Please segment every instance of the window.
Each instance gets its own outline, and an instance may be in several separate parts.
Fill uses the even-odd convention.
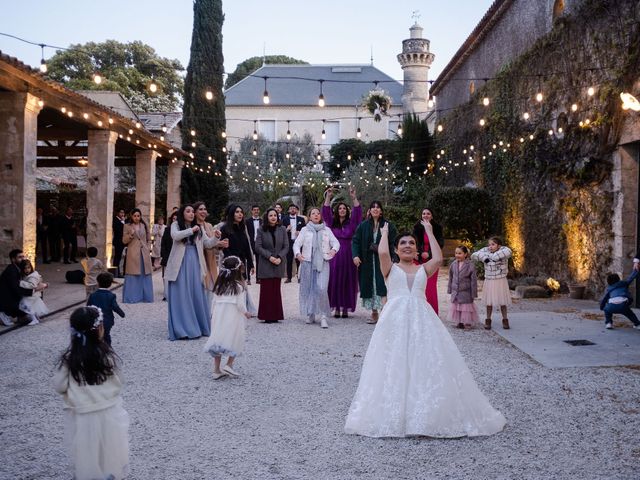
[[[399,126],[401,122],[397,120],[389,120],[388,125],[387,135],[387,139],[389,139],[393,140],[397,138],[397,131]]]
[[[276,141],[276,120],[259,120],[258,131],[260,135],[269,141]]]
[[[340,121],[326,121],[325,124],[326,139],[320,142],[324,144],[328,144],[332,145],[338,143],[340,139]]]

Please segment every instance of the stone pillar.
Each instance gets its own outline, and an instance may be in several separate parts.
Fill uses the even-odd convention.
[[[38,105],[38,98],[28,93],[8,92],[0,92],[0,199],[0,264],[5,265],[9,263],[8,253],[13,249],[20,248],[35,264],[36,236],[36,179],[37,157],[37,118],[41,109]]]
[[[115,147],[118,136],[116,132],[101,130],[89,130],[88,135],[88,143],[87,188],[86,200],[88,213],[87,218],[87,247],[92,246],[98,248],[98,257],[105,265],[109,266],[112,255],[112,237],[113,205],[115,181]]]
[[[155,205],[155,180],[157,152],[150,150],[141,150],[136,152],[136,196],[135,194],[136,207],[141,210],[143,220],[151,227],[154,221]]]
[[[175,207],[180,207],[181,203],[181,199],[180,192],[182,169],[184,165],[184,161],[178,161],[174,162],[169,162],[167,178],[167,196],[166,215],[169,216]]]

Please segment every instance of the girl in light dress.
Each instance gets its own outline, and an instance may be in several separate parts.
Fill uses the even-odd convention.
[[[509,329],[510,327],[507,315],[507,306],[511,304],[511,299],[509,287],[507,279],[508,269],[508,260],[512,255],[512,251],[508,247],[504,246],[500,237],[494,236],[488,240],[488,245],[480,250],[471,254],[471,260],[484,263],[485,278],[484,282],[482,299],[486,307],[486,312],[485,329],[491,329],[493,307],[499,307],[502,315],[502,323],[503,329]]]
[[[22,277],[20,281],[20,287],[34,290],[34,295],[22,297],[19,304],[19,308],[30,316],[31,320],[30,325],[38,324],[41,316],[46,315],[49,311],[40,294],[36,294],[36,290],[42,285],[42,277],[38,272],[34,270],[30,261],[26,259],[20,263],[21,273]]]
[[[442,252],[434,237],[432,227],[426,220],[422,222],[432,247],[432,258],[420,266],[413,264],[417,253],[417,239],[407,232],[397,236],[394,243],[399,262],[392,264],[388,243],[389,228],[386,224],[381,227],[381,239],[378,251],[381,271],[387,283],[388,299],[371,338],[363,363],[359,384],[350,407],[345,426],[346,433],[375,437],[423,436],[449,438],[489,435],[499,432],[505,425],[505,417],[492,407],[488,400],[478,387],[448,331],[427,301],[424,293],[428,278],[439,268],[442,260]]]
[[[54,378],[55,391],[63,395],[67,417],[67,425],[65,436],[70,449],[73,466],[73,479],[80,480],[111,479],[115,480],[124,478],[128,470],[128,435],[129,417],[122,405],[121,393],[122,383],[117,366],[117,357],[109,345],[103,341],[104,330],[102,312],[98,307],[90,306],[76,309],[70,316],[71,343],[61,357]]]
[[[213,376],[216,380],[228,375],[235,377],[240,375],[232,368],[236,357],[241,354],[244,348],[246,333],[246,319],[251,317],[251,313],[247,311],[246,288],[244,278],[244,263],[238,256],[229,256],[224,259],[219,270],[214,289],[213,309],[211,317],[211,334],[204,347],[204,352],[209,353],[214,358],[214,371]],[[223,355],[228,357],[225,366],[221,368],[221,361]]]
[[[448,287],[447,293],[451,294],[451,305],[449,311],[449,319],[457,324],[457,328],[463,329],[467,326],[474,326],[478,321],[478,315],[474,303],[474,299],[477,295],[477,278],[474,264],[468,259],[469,255],[469,250],[463,245],[459,245],[455,251],[455,261],[450,265]]]

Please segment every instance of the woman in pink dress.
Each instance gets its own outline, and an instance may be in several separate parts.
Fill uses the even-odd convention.
[[[413,233],[418,241],[418,259],[416,263],[421,264],[425,263],[432,257],[429,239],[422,225],[422,221],[428,221],[433,227],[433,234],[441,249],[444,245],[443,228],[433,220],[433,214],[432,210],[428,208],[423,208],[421,215],[421,221],[417,222],[414,228]],[[436,270],[434,274],[428,278],[427,284],[425,292],[427,301],[438,315],[439,311],[438,304],[437,283],[438,271]]]
[[[330,273],[328,289],[330,307],[335,311],[334,317],[348,318],[348,311],[355,312],[358,290],[358,270],[351,259],[351,244],[354,233],[362,219],[362,208],[357,198],[355,187],[350,187],[349,191],[353,207],[352,212],[345,203],[339,202],[332,211],[331,202],[334,192],[332,187],[325,191],[325,198],[322,213],[323,220],[326,225],[330,226],[333,233],[340,243],[340,249],[330,263]]]

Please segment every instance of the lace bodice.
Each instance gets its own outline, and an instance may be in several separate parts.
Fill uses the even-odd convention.
[[[395,264],[393,264],[387,280],[388,298],[391,299],[402,296],[409,295],[424,299],[424,292],[426,287],[427,277],[424,268],[422,267],[416,272],[414,278],[411,280],[411,275],[406,273],[402,268]]]

